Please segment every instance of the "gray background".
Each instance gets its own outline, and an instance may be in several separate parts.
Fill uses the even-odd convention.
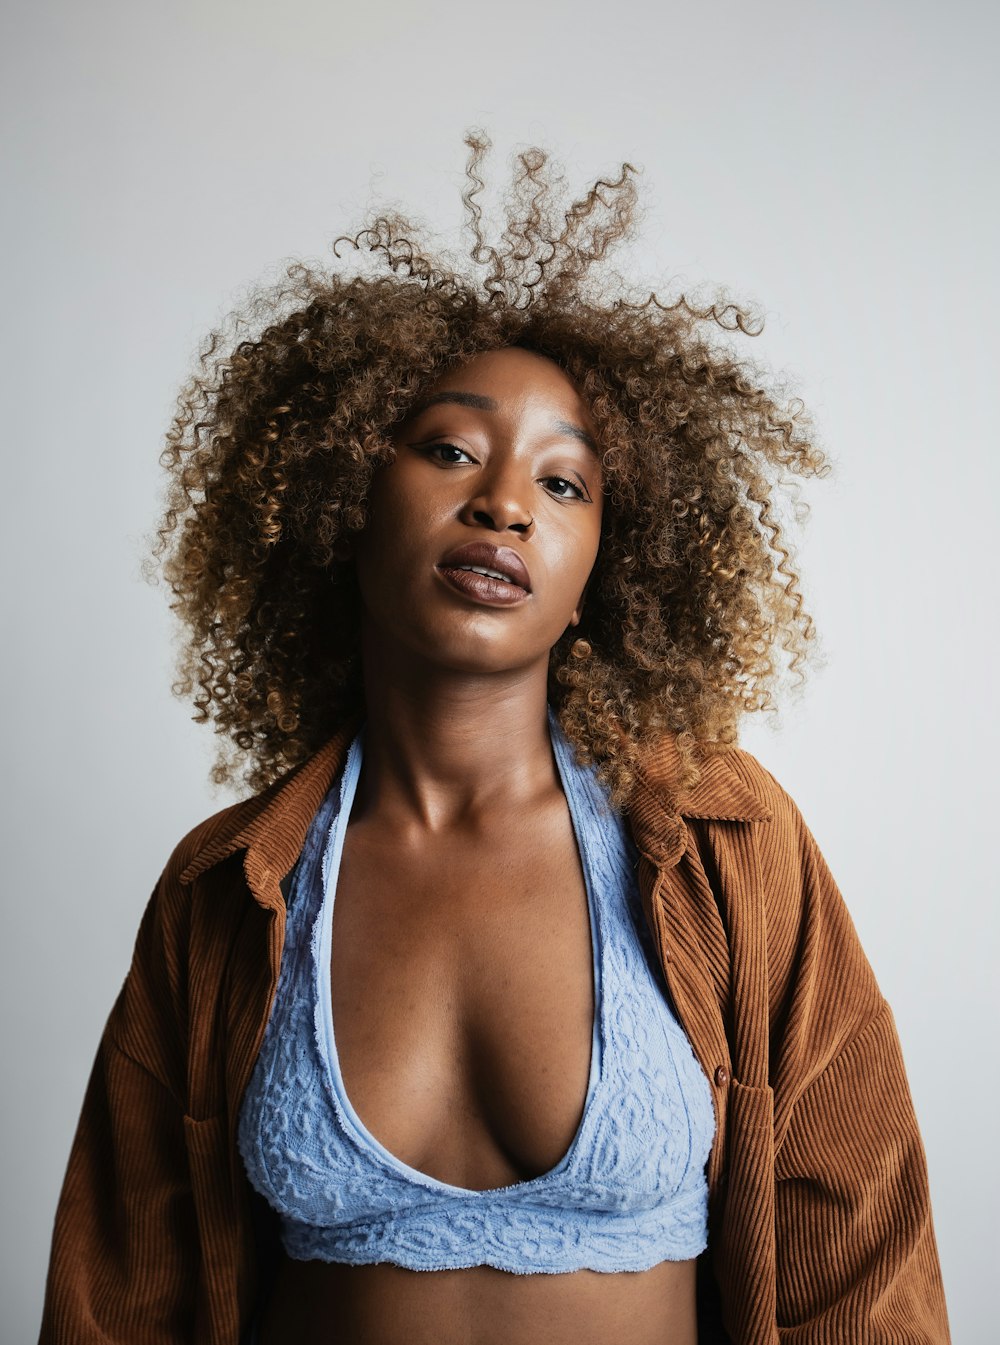
[[[142,906],[173,845],[188,828],[231,799],[206,783],[212,738],[169,693],[172,633],[164,592],[142,583],[138,568],[162,489],[157,456],[176,392],[203,334],[253,280],[276,276],[283,258],[329,258],[328,244],[374,201],[395,198],[445,231],[459,225],[465,127],[482,123],[497,143],[490,180],[505,179],[510,150],[528,141],[552,147],[579,188],[628,159],[644,167],[645,226],[632,258],[650,282],[724,283],[766,311],[767,331],[746,352],[788,374],[813,411],[837,475],[805,487],[812,511],[798,554],[808,604],[822,630],[822,660],[803,695],[745,729],[743,741],[797,798],[845,894],[898,1023],[928,1155],[936,1222],[956,1342],[992,1342],[998,1165],[981,1148],[997,1114],[995,809],[996,713],[996,7],[970,3],[571,4],[380,6],[250,2],[54,4],[7,5],[4,40],[4,540],[5,876],[1,977],[4,1032],[2,1340],[29,1341],[37,1328],[53,1210],[96,1041],[127,965]]]

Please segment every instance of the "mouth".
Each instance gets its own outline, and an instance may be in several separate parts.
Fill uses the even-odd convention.
[[[510,606],[524,601],[531,593],[531,581],[525,563],[513,549],[477,542],[453,549],[436,566],[437,571],[454,588],[472,598],[490,605]]]

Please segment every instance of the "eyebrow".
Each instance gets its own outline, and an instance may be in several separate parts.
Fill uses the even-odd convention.
[[[435,405],[443,403],[457,404],[484,411],[496,411],[500,408],[495,400],[484,395],[455,390],[437,392],[421,401],[413,410],[412,415],[418,415]],[[588,447],[596,456],[600,453],[592,436],[580,426],[564,420],[556,420],[555,427],[559,432],[577,439]]]
[[[597,445],[591,435],[581,427],[566,421],[558,420],[554,423],[558,430],[581,441],[597,456],[598,452]]]
[[[432,395],[419,403],[415,410],[417,414],[434,405],[442,403],[452,403],[486,411],[498,411],[498,405],[494,399],[478,394],[456,390],[452,391],[443,391]]]

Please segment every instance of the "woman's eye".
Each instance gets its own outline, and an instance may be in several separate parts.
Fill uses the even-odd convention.
[[[569,498],[572,493],[581,500],[586,498],[583,491],[579,486],[565,478],[555,477],[546,478],[546,482],[551,492],[561,498]]]
[[[428,454],[436,457],[441,461],[449,463],[459,463],[463,461],[473,461],[470,455],[465,451],[452,444],[446,443],[437,443],[429,446],[427,450]]]

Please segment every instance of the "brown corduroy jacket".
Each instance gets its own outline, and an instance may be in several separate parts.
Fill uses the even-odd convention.
[[[702,782],[678,799],[676,746],[669,736],[648,754],[625,814],[638,849],[642,901],[677,1013],[712,1084],[717,1128],[709,1163],[709,1247],[702,1262],[733,1345],[945,1344],[949,1335],[922,1148],[892,1014],[882,996],[835,882],[795,803],[756,758],[741,748],[702,756]],[[310,822],[342,764],[354,727],[350,725],[276,785],[205,820],[179,842],[157,883],[140,925],[130,969],[109,1017],[89,1081],[55,1218],[40,1345],[238,1345],[254,1315],[265,1274],[257,1196],[249,1186],[235,1144],[236,1115],[265,1030],[282,954],[285,908],[280,884],[298,857]]]

